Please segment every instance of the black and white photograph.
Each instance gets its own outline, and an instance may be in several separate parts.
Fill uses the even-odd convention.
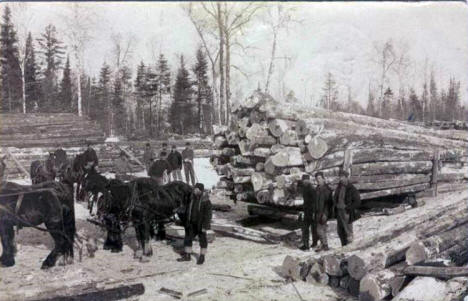
[[[468,5],[464,2],[390,2],[146,1],[39,1],[35,2],[1,1],[0,14],[0,301],[168,301],[172,300],[255,301],[468,301]]]

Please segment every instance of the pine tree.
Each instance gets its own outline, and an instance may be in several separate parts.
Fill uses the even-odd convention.
[[[450,78],[448,91],[447,95],[446,106],[446,118],[445,120],[451,121],[456,120],[458,114],[457,113],[460,109],[459,97],[460,91],[459,93],[460,87],[460,82],[456,82],[455,78]]]
[[[68,55],[67,58],[65,66],[63,70],[63,75],[60,86],[60,104],[59,102],[60,111],[67,112],[71,112],[72,110],[73,97],[72,88],[72,81],[71,76],[70,61]]]
[[[96,93],[96,104],[91,106],[90,114],[92,119],[97,120],[105,131],[108,136],[110,134],[111,126],[111,71],[109,65],[104,63],[100,71],[99,81],[97,86]]]
[[[134,84],[134,94],[136,101],[136,129],[145,129],[144,114],[144,99],[145,85],[146,67],[142,60],[138,67],[136,76]]]
[[[381,106],[382,106],[382,114],[381,118],[388,119],[391,117],[393,109],[392,103],[393,97],[393,93],[391,89],[389,88],[387,88],[384,93],[384,95]]]
[[[41,34],[41,38],[37,39],[39,44],[43,62],[45,66],[43,73],[42,86],[43,92],[43,98],[40,105],[42,110],[50,110],[57,107],[58,89],[57,79],[58,79],[57,73],[61,66],[64,53],[62,42],[57,38],[57,31],[54,25],[50,24],[45,28],[45,32]]]
[[[427,83],[424,83],[423,86],[423,90],[421,95],[421,99],[422,113],[421,120],[424,122],[429,119],[430,111],[430,107],[428,99],[429,98],[429,94],[428,90]]]
[[[158,85],[157,104],[157,130],[159,135],[163,129],[165,124],[168,123],[168,113],[171,102],[170,91],[171,93],[171,76],[167,60],[164,55],[165,54],[160,54],[157,64]]]
[[[0,52],[1,74],[2,83],[1,90],[1,108],[2,110],[11,112],[20,110],[21,106],[22,90],[22,80],[21,69],[19,60],[18,41],[14,27],[11,18],[11,11],[9,6],[5,6],[4,12],[2,18],[2,22],[0,28]]]
[[[409,115],[408,120],[413,121],[418,121],[422,120],[422,116],[423,112],[421,103],[417,96],[416,91],[412,88],[410,89],[409,104]]]
[[[145,117],[146,121],[146,128],[149,129],[149,134],[152,138],[156,132],[155,130],[156,124],[154,119],[155,106],[156,104],[155,99],[158,93],[159,82],[158,81],[159,79],[157,74],[153,68],[146,68],[145,76],[144,95],[145,103],[148,107],[147,116]]]
[[[328,72],[322,89],[323,91],[323,97],[322,95],[323,104],[327,110],[337,111],[339,110],[338,95],[338,91],[336,81],[335,81],[332,73]]]
[[[32,36],[30,32],[29,33],[26,41],[25,50],[25,62],[24,66],[25,78],[26,102],[26,108],[29,113],[32,110],[40,98],[40,84],[37,78],[38,73],[39,69],[36,62],[35,53]]]
[[[205,55],[201,48],[198,48],[196,55],[196,62],[192,70],[195,76],[194,87],[195,85],[195,101],[197,105],[197,117],[199,133],[201,134],[206,132],[207,129],[212,128],[206,125],[212,124],[212,117],[209,108],[211,108],[213,101],[211,90],[211,88],[208,83],[208,77],[207,73],[208,69],[208,63]]]
[[[172,126],[176,133],[183,134],[189,133],[195,126],[196,129],[196,118],[194,115],[193,108],[190,102],[193,90],[192,89],[192,85],[189,78],[189,74],[185,66],[184,60],[182,55],[180,63],[180,66],[178,70],[175,84],[174,89],[174,101],[171,107],[170,114],[170,119]]]

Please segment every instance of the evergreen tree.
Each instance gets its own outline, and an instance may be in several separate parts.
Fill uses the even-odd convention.
[[[328,71],[322,90],[323,90],[322,103],[325,108],[329,110],[336,111],[340,110],[339,109],[338,96],[338,91],[336,81],[335,81],[332,73]]]
[[[158,87],[157,102],[156,104],[157,108],[157,130],[159,135],[163,129],[168,122],[168,113],[171,102],[170,91],[171,93],[171,76],[167,60],[164,55],[165,54],[160,54],[157,64]]]
[[[5,6],[0,27],[0,52],[1,74],[2,85],[1,88],[1,109],[8,112],[18,111],[21,109],[22,89],[22,81],[21,68],[19,60],[18,41],[14,27],[11,18],[11,11],[9,6]]]
[[[428,88],[426,83],[424,83],[423,86],[423,90],[421,96],[422,115],[421,120],[424,122],[429,119],[430,113],[429,96]]]
[[[190,102],[193,90],[192,89],[192,85],[189,78],[189,74],[185,66],[184,60],[182,55],[180,63],[180,66],[178,70],[175,84],[174,89],[174,101],[171,107],[170,114],[170,119],[172,126],[176,133],[183,134],[189,133],[193,128],[197,128],[196,122],[196,118],[194,115],[193,108]]]
[[[59,96],[60,101],[59,105],[60,111],[67,112],[71,112],[72,110],[73,98],[71,73],[69,57],[67,55],[67,58],[65,66],[63,70],[63,75],[60,86],[60,98]]]
[[[208,125],[212,123],[211,108],[213,101],[213,97],[212,93],[211,88],[208,83],[208,63],[206,57],[201,48],[198,48],[196,55],[196,62],[192,70],[195,76],[194,87],[195,85],[195,101],[197,105],[197,115],[198,127],[200,134],[205,133],[212,127]]]
[[[111,71],[109,65],[104,63],[100,71],[99,81],[97,86],[96,93],[96,104],[91,106],[90,111],[91,118],[98,121],[108,136],[110,134],[111,126]]]
[[[26,41],[25,50],[25,62],[24,66],[25,78],[26,105],[27,112],[30,112],[34,107],[40,98],[40,84],[37,78],[38,73],[39,69],[36,62],[35,53],[32,36],[30,32],[29,33]]]
[[[42,55],[43,64],[45,65],[43,72],[42,86],[43,92],[43,98],[40,105],[42,110],[49,110],[57,107],[58,92],[57,77],[58,79],[57,73],[61,66],[63,58],[64,50],[63,44],[58,38],[56,29],[54,25],[50,24],[45,29],[44,33],[41,34],[41,38],[37,39],[40,47],[40,51]]]
[[[146,70],[145,77],[144,94],[145,104],[148,108],[147,113],[145,117],[146,123],[146,128],[150,131],[148,131],[150,136],[153,137],[156,131],[155,113],[154,115],[156,102],[155,100],[158,92],[159,83],[159,79],[157,74],[153,68],[148,67]]]
[[[455,78],[450,78],[448,91],[447,95],[446,106],[446,118],[445,120],[451,121],[456,120],[458,114],[456,113],[460,110],[459,93],[460,95],[459,89],[460,91],[460,82],[456,82]]]
[[[144,114],[144,103],[145,87],[146,67],[142,60],[138,67],[136,76],[134,84],[134,94],[136,101],[136,129],[145,129]]]
[[[422,120],[422,116],[423,112],[421,103],[416,94],[415,90],[412,88],[410,89],[409,104],[409,111],[408,120],[413,121],[418,121]]]
[[[392,116],[392,112],[393,108],[392,104],[393,94],[392,90],[389,88],[387,88],[384,93],[384,95],[381,106],[382,106],[382,116],[380,116],[381,118],[388,119]]]

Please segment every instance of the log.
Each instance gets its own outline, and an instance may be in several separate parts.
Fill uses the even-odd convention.
[[[437,257],[443,259],[448,260],[457,266],[460,266],[465,264],[468,263],[468,241],[464,241],[463,243],[458,243],[455,245],[440,253]]]
[[[251,143],[247,140],[243,139],[244,140],[239,141],[238,145],[239,149],[241,155],[245,156],[249,156],[253,155],[252,151],[254,148]]]
[[[234,166],[243,166],[250,167],[254,166],[259,162],[264,162],[265,160],[264,158],[252,156],[246,156],[238,155],[230,158],[230,163]]]
[[[254,191],[258,191],[266,189],[273,183],[271,179],[270,179],[263,173],[258,172],[254,172],[251,176],[251,181]]]
[[[266,217],[270,219],[279,220],[287,219],[296,221],[297,219],[297,214],[293,214],[293,213],[282,210],[281,210],[267,206],[252,205],[248,205],[247,208],[249,215],[253,215]]]
[[[291,146],[297,146],[299,140],[297,135],[295,131],[291,130],[286,130],[280,137],[280,142],[282,145]]]
[[[402,275],[395,275],[395,277],[394,278],[390,280],[391,294],[393,296],[397,296],[401,291],[412,279],[413,278],[408,276]]]
[[[310,156],[314,159],[319,159],[323,157],[329,149],[329,146],[327,142],[323,139],[319,137],[315,137],[311,139],[311,140],[307,145],[307,149]]]
[[[256,148],[253,153],[255,156],[260,157],[266,158],[270,156],[271,154],[271,150],[268,148]]]
[[[404,260],[406,251],[409,247],[417,238],[416,233],[408,233],[407,235],[403,235],[395,238],[389,242],[380,246],[359,251],[347,259],[348,267],[348,272],[353,279],[361,280],[368,272],[386,268],[400,261]]]
[[[145,287],[141,282],[136,284],[119,286],[117,287],[109,288],[78,294],[80,292],[76,292],[77,294],[72,295],[68,294],[65,296],[59,296],[55,297],[45,298],[36,299],[36,301],[40,300],[43,301],[56,301],[79,300],[119,300],[141,295],[145,294]]]
[[[272,119],[268,124],[268,128],[271,134],[275,137],[281,137],[282,134],[288,130],[293,129],[295,126],[295,121],[286,120],[278,119]]]
[[[252,124],[246,131],[246,135],[245,135],[247,139],[252,140],[256,137],[263,137],[268,136],[268,133],[265,127],[261,125],[256,123],[257,124]]]
[[[233,178],[233,182],[236,184],[243,183],[249,183],[251,178],[250,176],[234,176]]]
[[[394,195],[398,195],[408,193],[413,193],[426,190],[430,187],[429,183],[425,183],[423,184],[419,184],[407,186],[388,189],[365,193],[361,193],[361,200],[371,199],[386,196]]]
[[[446,294],[446,285],[443,281],[428,277],[417,277],[412,281],[396,296],[391,301],[406,301],[410,300],[415,301],[438,301],[445,300]]]
[[[266,115],[263,113],[256,110],[251,110],[249,114],[249,119],[251,124],[260,123],[262,123],[266,121]]]
[[[299,148],[289,147],[287,147],[269,158],[273,164],[274,166],[278,167],[303,166],[303,162],[301,152]]]
[[[392,291],[390,281],[395,277],[395,273],[387,269],[385,269],[378,272],[369,273],[362,278],[360,282],[360,288],[359,301],[379,301],[390,295]]]
[[[302,280],[301,271],[305,265],[305,264],[301,262],[299,258],[288,255],[287,255],[283,261],[281,268],[282,273],[285,278],[290,278],[296,280]]]
[[[370,175],[391,174],[414,173],[429,173],[432,169],[432,161],[415,161],[413,162],[382,162],[372,163],[356,164],[352,166],[352,175]]]
[[[302,178],[303,173],[294,173],[296,174],[284,175],[280,175],[275,177],[275,181],[277,185],[277,188],[283,189],[288,187],[295,182],[296,182]]]
[[[341,255],[329,254],[321,257],[322,263],[323,266],[326,273],[331,276],[341,277],[345,275],[347,272],[342,268],[342,264],[341,263],[345,256]]]
[[[239,137],[237,133],[233,131],[231,131],[226,134],[226,137],[228,145],[237,145],[239,142]]]
[[[262,162],[258,162],[255,166],[255,170],[258,172],[260,172],[264,171],[264,163]]]
[[[466,299],[467,293],[468,281],[468,277],[457,277],[449,280],[446,284],[446,299],[444,300],[453,301],[457,301],[461,300]]]
[[[462,226],[440,234],[433,236],[421,241],[414,242],[406,252],[406,261],[408,265],[412,265],[423,262],[426,260],[434,258],[440,253],[448,249],[453,246],[459,242],[466,240],[468,237],[468,227],[463,225]]]
[[[236,148],[232,148],[226,147],[228,148],[223,148],[222,151],[222,155],[225,156],[230,157],[238,154],[238,152]]]
[[[274,154],[275,154],[286,148],[286,146],[279,144],[274,144],[276,145],[272,145],[270,149],[271,149],[271,153]]]
[[[250,138],[249,139],[250,144],[254,146],[255,147],[263,146],[264,147],[270,147],[276,144],[277,142],[277,141],[274,137],[270,136],[254,136]]]
[[[366,182],[359,182],[354,185],[359,190],[382,190],[392,188],[401,187],[418,184],[429,183],[431,176],[427,175],[416,174],[414,175],[403,175],[394,180],[377,182],[378,183]]]
[[[232,176],[238,177],[243,176],[253,176],[251,175],[256,172],[255,171],[253,168],[240,168],[230,167],[229,169]]]
[[[270,203],[271,201],[271,194],[269,190],[261,190],[257,192],[256,196],[257,202],[261,204]]]
[[[468,276],[468,266],[460,267],[446,267],[424,266],[420,266],[414,265],[406,267],[403,271],[404,274],[412,276],[419,276],[432,277],[444,279],[448,279],[458,277]]]
[[[281,205],[286,199],[286,193],[284,189],[275,188],[273,191],[271,198],[271,200],[274,204]]]

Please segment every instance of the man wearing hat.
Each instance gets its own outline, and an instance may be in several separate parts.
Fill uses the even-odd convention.
[[[173,181],[182,181],[182,175],[181,171],[182,167],[182,156],[180,152],[177,149],[176,145],[172,145],[172,149],[167,158],[167,160],[171,168],[171,170],[170,177],[171,175]]]
[[[48,175],[48,179],[51,181],[55,180],[56,176],[57,169],[56,166],[56,160],[55,155],[53,152],[49,152],[49,155],[45,163],[45,169]]]
[[[147,143],[146,143],[144,152],[143,157],[143,163],[145,164],[146,170],[149,170],[151,166],[152,160],[155,158],[154,153],[149,142]]]
[[[84,155],[85,165],[86,163],[85,169],[90,170],[88,169],[92,169],[98,166],[98,158],[95,150],[92,148],[91,143],[90,141],[86,141],[87,147],[83,155]]]
[[[333,208],[336,214],[337,222],[337,231],[341,241],[342,246],[345,246],[353,241],[353,230],[352,223],[359,218],[357,210],[361,204],[360,195],[358,191],[353,184],[350,183],[349,178],[349,173],[344,170],[340,170],[339,174],[340,180],[339,184],[334,193],[333,200]]]
[[[315,215],[314,221],[316,221],[317,233],[318,239],[321,243],[321,247],[316,251],[325,251],[329,250],[327,236],[327,222],[330,217],[332,209],[332,192],[328,185],[326,184],[324,176],[322,172],[316,172],[315,177],[317,182],[316,193],[317,194]]]
[[[200,251],[200,255],[197,261],[197,264],[204,264],[208,244],[207,237],[207,231],[210,227],[212,216],[212,206],[207,192],[204,192],[204,185],[200,183],[196,183],[194,188],[190,202],[185,211],[184,221],[185,218],[185,228],[184,251],[181,258],[177,261],[191,261],[190,255],[192,251],[192,242],[194,237],[198,236],[201,250]]]
[[[302,238],[303,245],[299,248],[304,251],[308,251],[310,248],[309,242],[310,230],[312,230],[312,241],[313,239],[312,247],[316,247],[318,240],[317,227],[317,223],[315,220],[316,203],[317,193],[310,180],[310,176],[308,174],[304,174],[301,181],[299,181],[298,186],[302,190],[303,200],[304,200],[303,207],[304,217],[303,215]]]
[[[131,172],[131,169],[130,164],[126,155],[124,151],[121,151],[118,159],[116,159],[114,164],[115,168],[116,179],[118,179],[124,181],[128,179],[128,177],[127,173]]]

